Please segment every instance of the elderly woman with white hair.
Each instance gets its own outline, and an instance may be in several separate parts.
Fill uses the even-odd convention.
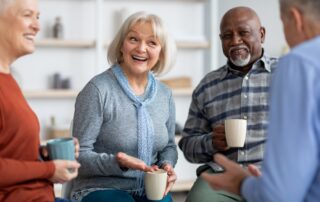
[[[77,170],[80,165],[75,161],[57,160],[44,162],[39,160],[39,148],[40,142],[39,137],[39,122],[35,114],[27,103],[17,83],[11,73],[10,67],[13,62],[20,57],[29,54],[33,52],[35,47],[34,43],[34,39],[39,30],[39,21],[38,0],[1,0],[0,3],[0,91],[0,202],[15,202],[17,201],[30,202],[40,201],[38,202],[68,201],[68,200],[54,198],[53,183],[63,183],[72,179],[77,176]],[[78,154],[79,146],[76,140],[76,157]],[[70,173],[68,169],[72,169],[75,171]]]
[[[169,39],[160,18],[155,15],[139,12],[130,16],[123,24],[110,46],[108,52],[108,60],[113,65],[109,69],[93,78],[79,94],[76,101],[73,128],[73,135],[79,139],[80,145],[80,152],[79,161],[82,166],[79,170],[79,175],[73,183],[72,198],[78,200],[85,201],[149,201],[145,196],[143,176],[145,172],[160,168],[166,170],[168,174],[166,190],[162,201],[173,201],[169,193],[176,179],[176,175],[173,168],[177,160],[177,152],[174,138],[175,124],[175,107],[171,90],[155,78],[155,74],[159,74],[167,70],[173,63],[176,49],[173,41]]]

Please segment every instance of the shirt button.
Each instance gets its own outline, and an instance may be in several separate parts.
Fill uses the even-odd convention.
[[[248,76],[245,76],[244,79],[247,80],[249,79]]]
[[[241,155],[245,155],[245,152],[243,151],[240,152]]]
[[[243,116],[243,119],[247,119],[247,116]]]
[[[242,96],[245,98],[247,98],[247,95]]]

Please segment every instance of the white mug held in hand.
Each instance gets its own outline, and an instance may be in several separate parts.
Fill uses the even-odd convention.
[[[228,147],[243,147],[245,142],[247,126],[247,120],[243,119],[229,119],[225,120],[225,131],[227,143]]]
[[[149,200],[160,200],[164,197],[165,189],[166,191],[167,179],[167,172],[165,171],[166,170],[161,169],[151,172],[146,172],[145,175],[144,179],[146,195]]]

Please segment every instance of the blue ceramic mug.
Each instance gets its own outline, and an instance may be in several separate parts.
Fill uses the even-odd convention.
[[[48,154],[50,160],[55,160],[59,159],[64,160],[75,160],[75,153],[74,142],[73,138],[69,137],[71,138],[59,138],[50,140],[47,142],[47,146]]]

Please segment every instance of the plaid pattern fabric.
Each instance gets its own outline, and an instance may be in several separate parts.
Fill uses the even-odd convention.
[[[244,148],[239,148],[230,149],[223,153],[231,159],[245,165],[248,163],[258,163],[262,160],[263,156],[266,131],[268,125],[267,118],[269,107],[269,96],[268,96],[271,74],[274,70],[278,60],[264,55],[264,56],[254,63],[252,68],[245,76],[240,72],[233,69],[227,64],[215,71],[213,71],[206,75],[194,91],[192,97],[192,102],[189,110],[189,114],[184,128],[179,146],[188,160],[195,163],[204,163],[212,160],[212,155],[217,152],[212,144],[212,128],[217,124],[224,123],[224,120],[230,118],[240,118],[247,119],[247,134]]]

